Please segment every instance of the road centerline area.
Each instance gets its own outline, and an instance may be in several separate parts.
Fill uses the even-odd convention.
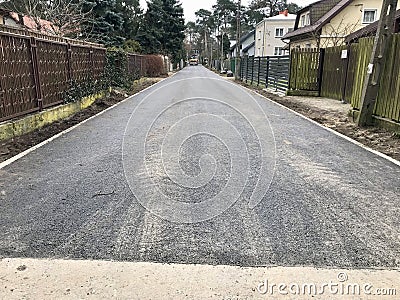
[[[400,206],[400,167],[393,163],[313,123],[297,114],[223,79],[201,66],[192,66],[79,125],[0,169],[0,277],[12,281],[26,271],[11,272],[23,264],[35,276],[44,272],[61,279],[56,271],[71,262],[71,272],[97,265],[100,273],[114,268],[123,271],[125,262],[128,272],[123,276],[112,272],[111,277],[118,281],[131,282],[136,271],[142,268],[148,273],[137,275],[138,288],[149,288],[144,275],[166,277],[178,270],[177,282],[182,274],[193,273],[201,277],[210,272],[210,278],[237,277],[238,284],[227,284],[226,290],[219,290],[210,283],[209,289],[193,293],[195,282],[185,281],[188,286],[176,287],[184,294],[173,294],[178,299],[183,295],[208,298],[244,289],[242,295],[249,298],[265,297],[265,281],[270,274],[273,284],[307,283],[341,280],[337,274],[345,272],[349,279],[344,281],[371,285],[375,288],[396,288],[400,263]],[[172,291],[161,285],[159,295],[167,297]],[[313,275],[301,281],[296,272],[308,272]],[[387,280],[379,282],[379,269]],[[54,288],[58,291],[68,287],[61,285]],[[101,276],[100,285],[108,281]]]

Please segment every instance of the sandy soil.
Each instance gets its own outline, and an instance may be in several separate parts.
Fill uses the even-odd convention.
[[[335,269],[318,269],[310,267],[260,267],[246,268],[231,266],[194,265],[123,262],[21,259],[2,259],[0,263],[0,299],[226,299],[374,299],[396,299],[400,292],[399,280],[400,274],[399,270],[357,270]]]

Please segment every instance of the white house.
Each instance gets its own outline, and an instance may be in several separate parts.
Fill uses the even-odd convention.
[[[284,55],[287,53],[284,49],[286,45],[282,40],[282,37],[289,32],[293,31],[295,25],[296,15],[294,14],[289,14],[287,10],[285,10],[278,15],[273,17],[267,18],[262,21],[256,25],[255,50],[255,57],[270,56],[275,56]]]
[[[253,30],[241,37],[240,44],[240,56],[254,56],[255,52],[255,47],[254,49],[255,41],[255,30]],[[232,45],[230,49],[231,53],[231,57],[236,57],[236,44]]]

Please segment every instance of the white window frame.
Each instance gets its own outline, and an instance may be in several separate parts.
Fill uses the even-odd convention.
[[[284,51],[283,47],[276,46],[275,48],[274,46],[274,56],[283,56],[285,51]],[[277,50],[280,49],[279,54]]]
[[[310,25],[310,13],[307,13],[305,16],[305,24],[306,26]]]
[[[305,14],[301,16],[300,19],[300,26],[303,27],[305,26]]]
[[[280,38],[284,36],[285,34],[285,28],[283,27],[275,27],[275,38]],[[282,32],[282,35],[277,35],[277,32],[278,30]]]
[[[365,8],[367,9],[363,9],[362,18],[362,24],[370,24],[375,22],[378,18],[377,15],[378,17],[378,10],[376,9],[370,8],[372,9]],[[367,12],[373,12],[375,13],[374,18],[374,20],[372,21],[365,21],[365,13]]]

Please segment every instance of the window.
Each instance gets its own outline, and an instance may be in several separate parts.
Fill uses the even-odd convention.
[[[258,40],[261,40],[262,35],[262,31],[260,31],[262,30],[258,31]]]
[[[310,15],[308,12],[305,16],[305,25],[310,25]]]
[[[275,37],[283,37],[284,35],[284,28],[275,28]]]
[[[303,14],[300,18],[300,27],[302,27],[310,25],[310,13],[305,13],[307,14]]]
[[[279,56],[284,55],[284,51],[282,47],[275,47],[274,50],[274,54],[275,56]]]
[[[311,43],[306,43],[305,46],[305,48],[311,48]]]
[[[372,23],[376,21],[377,11],[376,9],[365,9],[363,12],[363,23]]]
[[[302,15],[301,18],[301,22],[300,20],[301,26],[302,27],[306,26],[305,25],[305,15]]]

